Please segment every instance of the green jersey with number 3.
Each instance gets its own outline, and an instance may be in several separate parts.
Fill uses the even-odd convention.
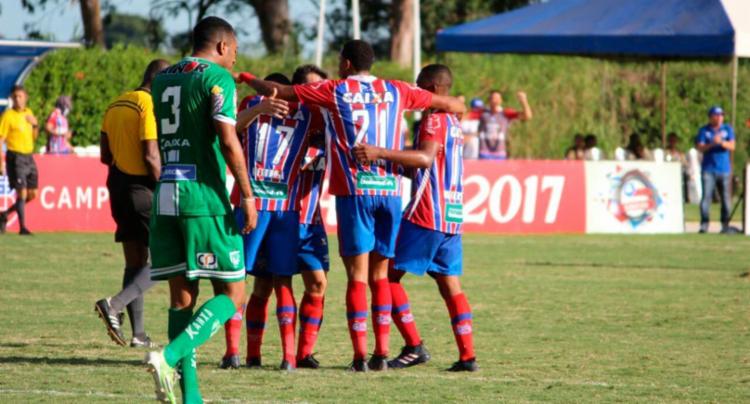
[[[187,57],[166,69],[155,77],[152,87],[154,111],[158,129],[158,139],[162,162],[162,172],[154,197],[156,215],[191,216],[222,215],[232,213],[226,187],[226,164],[220,149],[219,137],[213,121],[225,122],[234,125],[236,117],[236,89],[232,74],[222,66],[201,58]]]

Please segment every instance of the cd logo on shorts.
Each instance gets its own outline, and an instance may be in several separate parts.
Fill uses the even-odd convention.
[[[241,258],[240,251],[236,250],[230,252],[229,256],[230,260],[233,265],[233,266],[237,267],[240,263]]]
[[[628,222],[635,228],[643,223],[652,221],[656,216],[659,208],[663,202],[659,192],[649,178],[639,170],[631,170],[620,176],[613,176],[612,181],[610,197],[608,203],[608,210],[621,222]]]
[[[215,269],[218,267],[217,258],[215,254],[211,253],[197,253],[197,263],[200,268],[205,269]]]

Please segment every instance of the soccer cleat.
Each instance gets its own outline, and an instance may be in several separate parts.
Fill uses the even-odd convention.
[[[391,368],[399,369],[413,366],[428,362],[431,358],[422,341],[418,346],[404,346],[398,356],[392,360],[388,362],[388,366]]]
[[[354,359],[352,363],[350,364],[349,369],[350,371],[355,372],[368,372],[369,370],[367,362],[364,358],[360,359]]]
[[[379,355],[373,354],[370,358],[368,362],[368,369],[374,371],[386,371],[388,368],[388,364],[387,357],[383,355]]]
[[[19,235],[30,236],[34,235],[33,234],[31,231],[24,227],[25,228],[21,228],[19,232]]]
[[[319,361],[312,355],[309,355],[297,361],[297,368],[318,369],[320,366]]]
[[[153,377],[155,385],[155,392],[157,401],[168,403],[177,403],[174,388],[177,379],[177,375],[175,369],[169,366],[163,356],[163,351],[158,352],[152,351],[146,354],[145,363],[147,367],[147,371],[151,373]]]
[[[240,369],[241,363],[239,355],[231,355],[223,357],[219,365],[219,368],[224,369]]]
[[[0,234],[4,234],[6,231],[8,215],[7,212],[3,212],[1,213],[0,214]]]
[[[474,372],[479,370],[475,357],[467,360],[460,360],[456,362],[447,370],[453,372],[458,372],[463,371]]]
[[[257,357],[259,358],[248,358],[246,361],[246,367],[249,368],[261,368],[262,364],[261,363],[261,358]]]
[[[110,304],[110,298],[98,300],[95,304],[95,310],[106,326],[108,334],[114,342],[121,346],[126,346],[126,342],[121,329],[121,319],[118,313],[112,312]]]
[[[158,344],[153,342],[148,335],[147,335],[142,338],[135,336],[131,339],[130,346],[132,348],[142,348],[155,349],[159,348]]]
[[[283,359],[279,367],[279,370],[290,372],[294,371],[295,369],[295,367],[291,365],[292,364],[285,359]]]

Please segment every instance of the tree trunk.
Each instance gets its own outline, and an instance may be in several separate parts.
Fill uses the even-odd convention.
[[[100,12],[100,4],[99,0],[79,0],[81,11],[82,20],[84,28],[84,41],[87,46],[91,47],[95,46],[105,48],[105,41],[104,34]]]
[[[403,67],[410,67],[413,54],[413,39],[414,32],[413,21],[414,17],[413,12],[413,0],[393,0],[393,12],[394,18],[392,24],[391,50],[390,53],[391,60]]]
[[[288,44],[291,27],[289,12],[288,0],[249,0],[253,7],[258,18],[260,27],[262,32],[262,38],[268,53],[277,53],[283,50],[284,46]]]

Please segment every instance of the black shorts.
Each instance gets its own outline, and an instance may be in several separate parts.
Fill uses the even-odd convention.
[[[6,154],[6,169],[9,185],[15,189],[21,188],[26,189],[38,189],[38,171],[32,154],[21,154],[8,150]]]
[[[147,176],[135,176],[124,173],[112,165],[108,173],[107,184],[110,195],[111,214],[117,226],[115,237],[115,242],[141,241],[143,245],[148,246],[149,238],[149,226],[153,197],[154,181]]]

